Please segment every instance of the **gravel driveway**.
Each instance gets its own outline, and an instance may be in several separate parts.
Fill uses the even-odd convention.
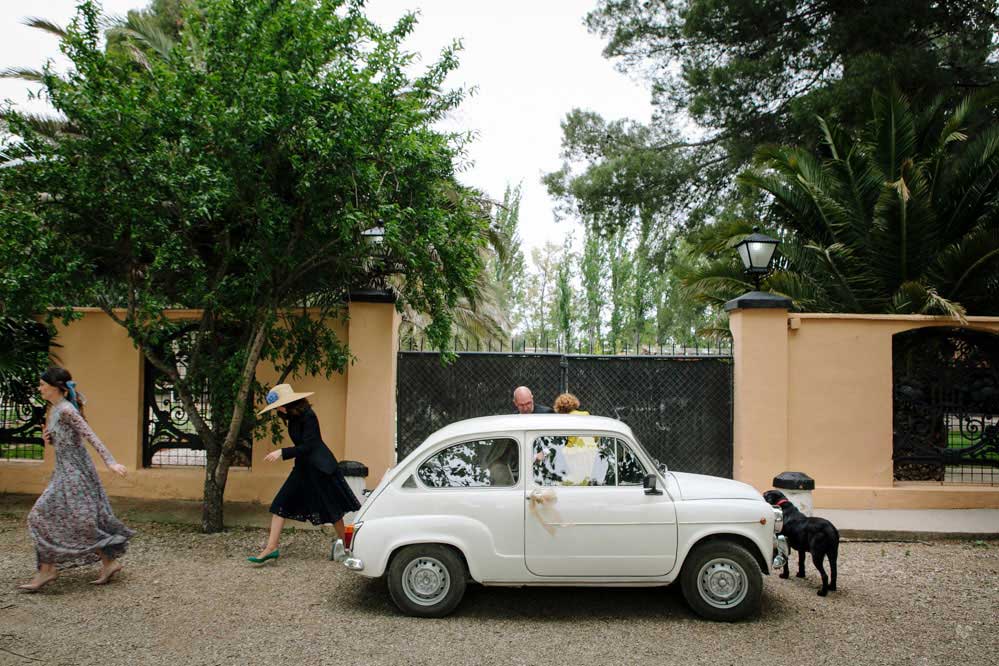
[[[106,588],[88,586],[97,569],[70,570],[41,594],[21,595],[12,589],[32,574],[33,552],[20,514],[0,512],[0,664],[168,664],[172,666],[194,664],[573,664],[807,664],[999,664],[999,542],[843,543],[840,552],[840,591],[824,599],[817,597],[818,577],[809,562],[807,580],[766,578],[761,618],[733,625],[704,622],[687,609],[678,587],[645,589],[495,588],[472,586],[456,614],[443,620],[419,620],[402,616],[392,606],[384,583],[361,578],[326,560],[330,540],[318,531],[287,532],[280,561],[256,570],[243,559],[265,539],[263,530],[245,529],[218,535],[201,535],[194,528],[140,523],[122,577]]]

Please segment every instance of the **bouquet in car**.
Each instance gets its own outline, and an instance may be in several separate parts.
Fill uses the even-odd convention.
[[[563,477],[563,485],[587,485],[592,475],[594,465],[599,451],[595,437],[572,436],[567,438],[563,453],[567,469],[566,473]]]

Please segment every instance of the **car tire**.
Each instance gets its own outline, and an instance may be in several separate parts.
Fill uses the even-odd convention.
[[[685,598],[691,608],[699,615],[707,619],[717,621],[736,621],[759,614],[763,584],[762,573],[756,560],[744,546],[725,540],[713,540],[698,545],[687,555],[680,577],[681,587]]]
[[[388,587],[393,601],[404,614],[419,617],[443,617],[453,612],[460,602],[465,592],[467,573],[463,560],[453,548],[437,544],[419,544],[405,547],[396,554],[388,568]]]

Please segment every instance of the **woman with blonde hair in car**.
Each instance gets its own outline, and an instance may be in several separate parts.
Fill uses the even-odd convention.
[[[556,399],[552,407],[556,413],[563,414],[589,415],[589,411],[580,410],[580,401],[576,396],[570,393],[561,393]]]

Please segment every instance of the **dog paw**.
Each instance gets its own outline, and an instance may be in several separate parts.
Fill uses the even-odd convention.
[[[835,585],[831,585],[828,587],[828,591],[837,591],[837,589]]]
[[[783,573],[779,574],[779,577],[783,579],[787,579],[789,578],[789,574],[787,573]]]
[[[798,578],[804,578],[806,577],[804,573],[802,572],[800,572],[796,574],[797,579]]]
[[[823,597],[827,596],[827,590],[821,590],[816,594],[819,596]]]

